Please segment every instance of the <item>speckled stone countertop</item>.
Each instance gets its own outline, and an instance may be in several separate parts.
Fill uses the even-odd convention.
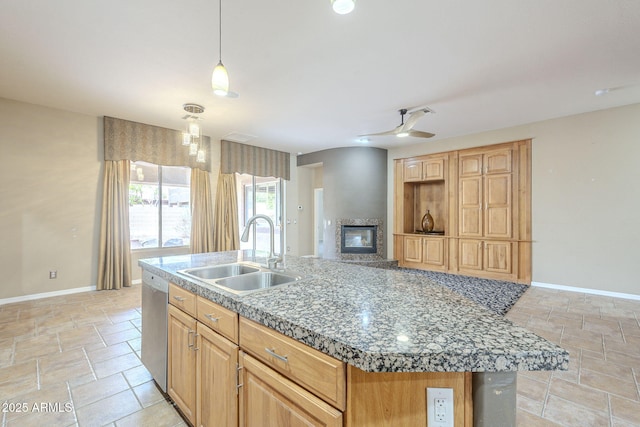
[[[201,296],[220,304],[250,319],[269,327],[360,369],[372,372],[427,372],[466,371],[470,372],[567,370],[569,357],[567,351],[452,291],[417,275],[341,263],[332,261],[288,256],[285,261],[286,269],[302,275],[303,279],[297,282],[239,296],[207,283],[182,275],[177,271],[187,268],[243,261],[264,263],[264,258],[253,258],[248,250],[153,258],[138,261],[141,267]]]

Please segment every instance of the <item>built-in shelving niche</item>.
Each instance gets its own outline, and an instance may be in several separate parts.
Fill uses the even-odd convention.
[[[406,198],[404,206],[412,206],[414,209],[405,209],[404,227],[403,233],[413,233],[422,231],[422,218],[428,209],[434,220],[434,231],[443,231],[448,235],[447,192],[446,186],[444,180],[436,181],[404,183],[405,189],[404,194]]]

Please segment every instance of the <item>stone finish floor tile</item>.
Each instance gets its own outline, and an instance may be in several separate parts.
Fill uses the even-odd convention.
[[[140,285],[116,291],[89,292],[10,304],[0,306],[0,401],[26,399],[35,403],[70,403],[70,411],[30,412],[0,416],[0,426],[84,426],[101,425],[116,427],[148,425],[159,426],[187,426],[172,406],[154,384],[149,373],[139,360],[141,320],[140,315]],[[595,426],[624,427],[640,427],[640,301],[533,287],[527,291],[506,316],[510,321],[534,330],[566,348],[570,353],[570,366],[567,372],[519,372],[517,387],[517,427]]]

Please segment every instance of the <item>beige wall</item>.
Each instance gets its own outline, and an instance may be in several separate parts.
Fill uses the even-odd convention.
[[[97,257],[102,167],[102,124],[99,118],[0,99],[0,234],[2,241],[0,248],[0,269],[3,273],[3,283],[0,287],[0,299],[95,285],[97,274]],[[58,271],[58,279],[49,279],[49,270]]]
[[[532,188],[533,282],[639,295],[640,261],[638,215],[640,209],[640,103],[628,106],[589,113],[456,138],[425,142],[417,145],[389,150],[389,171],[393,170],[393,159],[523,139],[532,138]],[[393,199],[393,174],[389,172],[388,187],[388,216],[392,219]],[[389,258],[393,255],[392,241],[389,241]]]
[[[0,289],[0,300],[53,292],[61,292],[97,285],[98,249],[102,195],[103,152],[102,118],[94,117],[0,98],[0,266],[4,279]],[[183,248],[148,249],[132,252],[133,280],[140,279],[140,270],[137,265],[137,259],[190,252]],[[212,140],[212,189],[215,194],[219,165],[220,142]],[[49,279],[50,270],[57,270],[58,279]]]

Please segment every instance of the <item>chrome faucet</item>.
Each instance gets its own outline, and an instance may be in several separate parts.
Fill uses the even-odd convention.
[[[282,262],[282,258],[276,257],[274,252],[275,228],[273,221],[267,215],[261,214],[257,214],[249,218],[241,236],[241,241],[246,242],[248,241],[249,233],[251,224],[255,222],[258,219],[262,219],[266,220],[269,226],[270,232],[270,249],[269,256],[267,260],[267,265],[269,269],[276,269],[278,262]]]

